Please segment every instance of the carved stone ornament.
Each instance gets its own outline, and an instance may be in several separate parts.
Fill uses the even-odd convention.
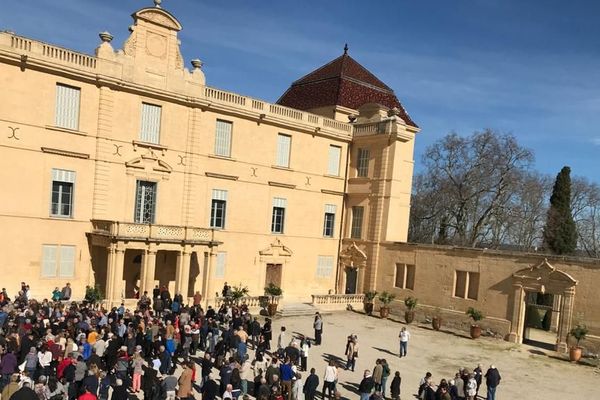
[[[134,14],[134,18],[142,19],[147,21],[164,27],[173,30],[180,31],[182,28],[181,24],[174,17],[164,10],[157,8],[148,8],[141,10]]]
[[[261,257],[271,257],[275,258],[282,257],[290,257],[293,253],[289,248],[284,245],[277,237],[274,242],[268,247],[258,252]]]
[[[366,266],[367,256],[356,244],[354,241],[350,246],[340,252],[340,263],[346,266],[357,268],[362,268]]]
[[[167,46],[167,41],[166,37],[152,32],[148,32],[146,42],[146,53],[152,56],[162,59],[166,58]]]
[[[518,271],[513,274],[514,283],[520,285],[529,290],[535,290],[540,292],[561,293],[566,289],[577,285],[578,281],[573,278],[568,274],[557,269],[548,263],[546,258],[540,264],[523,269]]]
[[[137,43],[137,33],[134,29],[129,37],[125,42],[123,48],[123,50],[126,55],[133,56],[135,52]]]
[[[171,173],[173,169],[169,164],[162,160],[157,157],[154,152],[150,151],[148,153],[143,155],[140,157],[131,160],[125,163],[126,167],[129,168],[144,170],[151,172]]]

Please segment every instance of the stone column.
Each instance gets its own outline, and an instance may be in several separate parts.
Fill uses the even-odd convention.
[[[525,293],[522,286],[519,284],[515,284],[513,288],[514,289],[513,300],[512,314],[511,321],[511,330],[508,336],[508,341],[515,343],[522,343],[522,334],[523,328],[522,324],[523,318],[523,313],[525,312],[524,301],[524,295]]]
[[[143,259],[141,276],[144,280],[140,282],[141,286],[140,292],[142,295],[144,291],[148,291],[149,296],[152,296],[152,291],[154,287],[155,280],[156,258],[157,251],[151,248],[147,248],[143,257]]]
[[[115,245],[111,243],[107,249],[107,269],[105,291],[105,298],[109,306],[112,305],[113,298],[112,295],[114,287],[114,281],[113,283],[114,278],[115,268]]]
[[[176,282],[175,293],[178,293],[182,295],[184,299],[188,298],[189,277],[190,271],[190,258],[191,254],[185,247],[183,250],[178,252],[177,256],[176,273]]]
[[[205,269],[204,278],[204,292],[203,294],[205,302],[206,307],[211,304],[210,300],[215,299],[212,292],[213,288],[212,283],[212,271],[216,261],[216,252],[211,248],[209,252],[204,254],[208,254],[208,262]]]
[[[570,288],[566,289],[562,297],[562,303],[560,320],[558,333],[557,338],[556,351],[561,353],[565,353],[568,351],[567,336],[571,329],[573,312],[575,290],[574,286]]]
[[[114,273],[112,279],[113,285],[111,293],[112,293],[112,302],[116,303],[120,301],[124,298],[123,291],[124,288],[123,281],[124,257],[125,249],[121,248],[115,248],[114,265]]]
[[[560,317],[561,296],[554,293],[553,298],[553,304],[552,308],[553,310],[551,318],[550,330],[553,332],[557,332],[559,327]]]

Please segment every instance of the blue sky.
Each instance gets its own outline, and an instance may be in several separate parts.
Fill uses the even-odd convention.
[[[293,81],[341,54],[345,42],[349,44],[351,56],[392,87],[411,116],[423,128],[417,139],[415,158],[419,169],[421,155],[428,145],[452,131],[465,135],[487,127],[514,134],[521,144],[535,150],[537,170],[555,175],[563,165],[571,166],[573,175],[585,176],[600,184],[597,156],[600,147],[600,1],[518,0],[418,0],[365,1],[361,0],[235,0],[219,1],[197,0],[163,0],[163,7],[179,19],[184,28],[180,35],[185,62],[197,57],[205,62],[204,70],[209,85],[274,102]],[[0,29],[9,29],[23,35],[89,53],[99,44],[98,32],[107,30],[115,36],[113,45],[120,48],[127,36],[133,10],[154,5],[151,0],[4,0],[0,14]]]

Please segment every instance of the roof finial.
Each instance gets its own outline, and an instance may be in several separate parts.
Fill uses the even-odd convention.
[[[347,55],[348,51],[348,44],[346,43],[344,47],[344,55]]]
[[[154,3],[157,8],[161,8],[161,6],[162,0],[154,0]]]

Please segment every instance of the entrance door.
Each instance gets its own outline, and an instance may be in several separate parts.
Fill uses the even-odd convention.
[[[552,322],[557,319],[559,311],[554,309],[555,300],[553,294],[535,292],[527,292],[526,301],[525,319],[523,337],[523,343],[552,350],[556,343],[556,332],[551,331]]]
[[[266,264],[266,275],[265,286],[269,286],[271,283],[281,288],[282,278],[282,264]]]
[[[346,267],[345,269],[346,279],[346,283],[345,294],[356,294],[358,270],[356,268]]]

